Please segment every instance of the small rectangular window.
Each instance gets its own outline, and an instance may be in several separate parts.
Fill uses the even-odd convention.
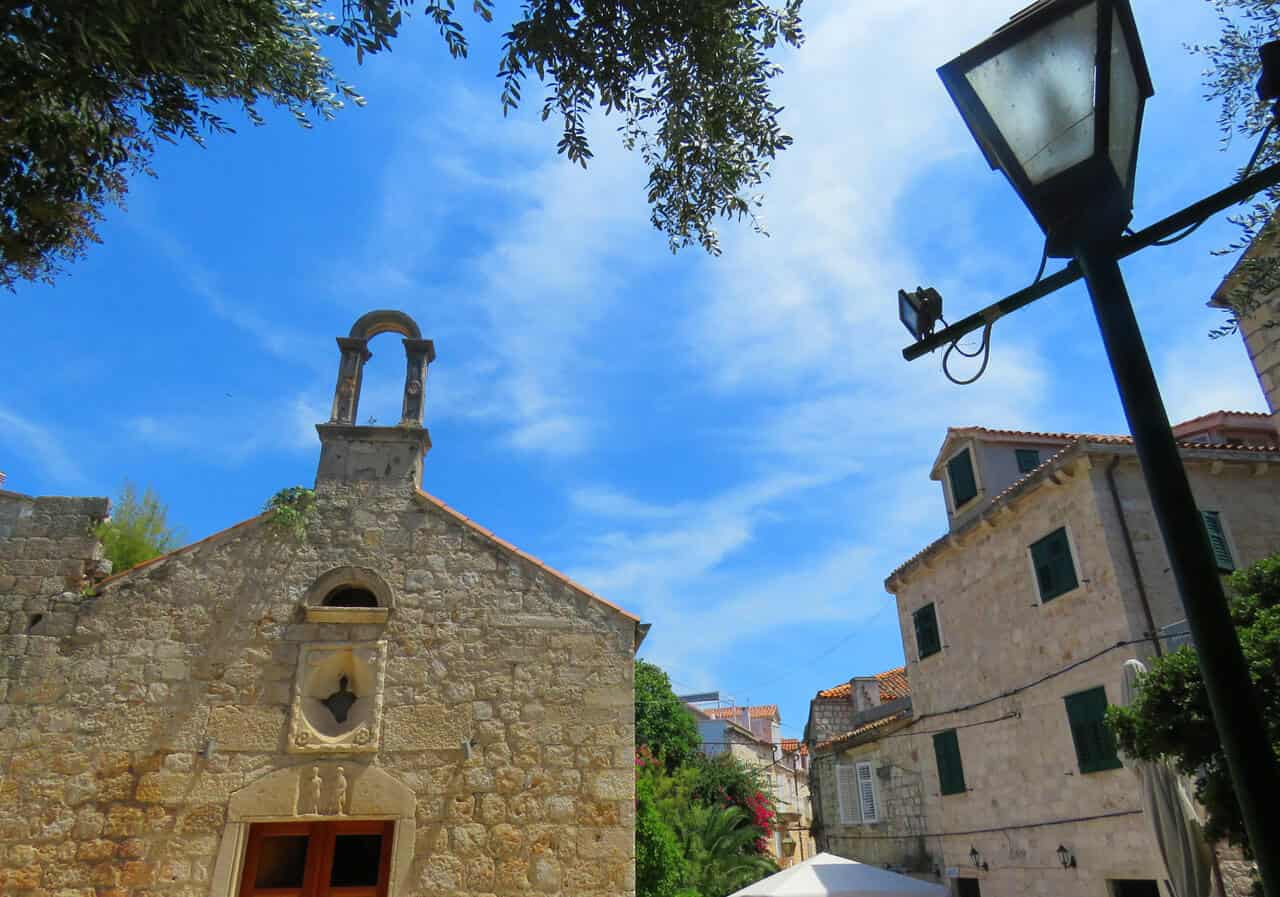
[[[957,878],[955,881],[955,891],[956,897],[981,897],[981,890],[978,878]]]
[[[1230,572],[1236,569],[1233,557],[1222,526],[1220,513],[1216,511],[1201,510],[1201,515],[1218,569],[1223,572]]]
[[[879,818],[875,792],[874,778],[872,764],[868,762],[858,762],[856,766],[856,772],[861,820],[864,824],[877,822]]]
[[[860,820],[857,791],[856,771],[854,766],[845,764],[837,764],[835,768],[836,774],[837,797],[841,825],[857,824]]]
[[[950,460],[947,465],[954,509],[958,509],[974,498],[978,494],[970,450],[966,448]]]
[[[956,730],[948,730],[934,735],[933,740],[941,793],[945,795],[963,793],[966,789]]]
[[[1016,456],[1019,473],[1027,473],[1033,471],[1040,465],[1040,454],[1039,450],[1033,449],[1016,449]]]
[[[1081,774],[1120,768],[1122,764],[1118,756],[1114,738],[1104,719],[1107,706],[1107,700],[1104,687],[1099,686],[1085,691],[1066,696],[1064,701]]]
[[[1046,602],[1077,588],[1078,583],[1066,529],[1061,528],[1029,546],[1041,601]]]
[[[917,645],[918,658],[922,659],[937,653],[941,651],[940,636],[937,621],[935,605],[931,602],[913,613],[913,619]]]

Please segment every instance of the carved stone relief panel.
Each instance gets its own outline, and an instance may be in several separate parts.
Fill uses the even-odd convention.
[[[373,752],[378,750],[381,730],[386,642],[318,643],[304,645],[300,653],[293,691],[288,749],[295,753]]]

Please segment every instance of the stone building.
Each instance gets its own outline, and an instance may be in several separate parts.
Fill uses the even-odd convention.
[[[812,815],[808,778],[808,752],[798,740],[781,738],[781,719],[776,705],[734,706],[702,708],[690,703],[689,707],[697,721],[702,753],[710,757],[726,754],[761,770],[772,795],[777,813],[774,835],[769,843],[769,851],[782,869],[813,856],[815,851],[811,835]]]
[[[815,839],[819,850],[928,879],[935,869],[924,839],[927,832],[917,749],[911,736],[913,719],[910,686],[903,667],[872,676],[860,677],[818,692],[811,702],[807,736],[812,757],[810,784],[813,796]]]
[[[1275,257],[1280,254],[1280,229],[1269,225],[1254,241],[1215,291],[1208,305],[1228,310],[1233,304],[1242,309],[1238,316],[1239,330],[1269,408],[1273,427],[1280,435],[1280,288],[1275,288],[1276,278],[1266,265],[1275,265]],[[1265,286],[1254,286],[1260,280]]]
[[[1162,651],[1157,633],[1178,631],[1184,616],[1130,438],[969,428],[951,428],[934,465],[933,477],[942,482],[951,530],[891,573],[885,585],[897,602],[913,702],[913,757],[923,792],[931,861],[950,878],[956,896],[1156,897],[1166,873],[1141,806],[1134,773],[1122,767],[1101,717],[1108,703],[1119,702],[1123,661]],[[1243,566],[1280,549],[1280,446],[1266,416],[1222,412],[1177,425],[1178,444],[1221,570]],[[1243,868],[1226,860],[1217,865],[1225,883],[1234,887]]]
[[[102,555],[90,529],[108,513],[106,499],[43,498],[0,491],[0,667],[0,893],[22,897],[338,897],[474,897],[525,893],[605,897],[634,894],[633,655],[644,630],[635,618],[565,578],[420,490],[423,458],[431,442],[421,423],[426,372],[435,350],[402,312],[372,312],[344,336],[332,420],[318,427],[321,446],[314,505],[302,533],[265,514],[98,583]],[[403,335],[407,364],[402,421],[390,428],[354,425],[368,340],[384,331]]]

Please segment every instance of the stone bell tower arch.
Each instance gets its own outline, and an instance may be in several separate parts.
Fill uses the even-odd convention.
[[[420,487],[422,458],[430,447],[429,433],[422,425],[428,365],[435,359],[434,343],[429,339],[423,339],[417,323],[404,311],[385,309],[368,312],[355,321],[347,337],[337,337],[340,359],[330,419],[327,423],[316,425],[323,445],[317,478],[317,489],[324,490],[326,483],[360,481],[408,481],[412,488]],[[367,344],[374,336],[388,332],[401,334],[406,358],[406,372],[403,390],[402,415],[398,424],[390,427],[356,425],[365,364],[372,356]]]

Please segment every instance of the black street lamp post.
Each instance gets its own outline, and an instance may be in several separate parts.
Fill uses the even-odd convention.
[[[1280,794],[1280,773],[1229,612],[1219,575],[1172,433],[1118,263],[1129,251],[1121,235],[1131,218],[1134,176],[1143,105],[1153,90],[1128,0],[1041,0],[1017,15],[986,41],[939,69],[939,74],[991,166],[1006,176],[1046,234],[1046,255],[1071,258],[1085,280],[1195,643],[1206,689],[1267,897],[1280,897],[1280,813],[1268,812],[1265,804]],[[1010,309],[996,305],[986,324]]]

